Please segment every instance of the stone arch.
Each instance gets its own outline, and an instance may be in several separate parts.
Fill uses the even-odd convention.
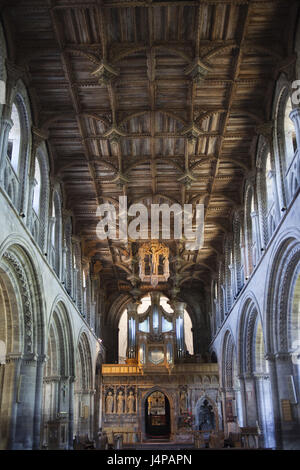
[[[261,444],[267,447],[272,447],[275,445],[274,436],[275,431],[274,426],[274,418],[272,408],[272,393],[268,363],[266,359],[265,332],[263,326],[264,325],[259,307],[254,295],[250,292],[242,305],[241,312],[239,316],[239,331],[238,335],[239,353],[239,365],[241,380],[244,382],[245,388],[249,393],[245,408],[245,415],[246,425],[250,426],[254,426],[258,423],[262,431]]]
[[[221,374],[223,387],[228,388],[233,388],[233,356],[235,353],[235,345],[232,333],[228,328],[223,337],[222,355]]]
[[[260,311],[255,297],[253,293],[249,292],[247,294],[247,298],[241,302],[242,307],[241,307],[239,315],[238,332],[238,369],[240,374],[250,373],[252,371],[253,359],[253,350],[252,343],[254,332],[255,327],[257,319],[258,319],[262,322]]]
[[[291,92],[291,84],[286,75],[282,72],[277,82],[274,96],[272,116],[274,122],[273,141],[275,156],[277,186],[281,207],[287,207],[289,200],[289,190],[286,178],[287,167],[286,162],[288,157],[287,154],[285,130],[286,108]],[[289,154],[293,151],[291,147],[288,150]]]
[[[141,417],[141,428],[140,430],[142,438],[142,442],[145,439],[146,435],[145,418],[146,420],[145,411],[145,407],[147,398],[154,392],[160,392],[164,394],[167,398],[169,402],[170,410],[170,440],[172,440],[172,436],[174,436],[176,432],[176,424],[175,420],[176,410],[176,399],[173,393],[169,391],[169,390],[162,386],[154,386],[150,389],[140,391],[141,395],[139,402],[139,414]]]
[[[275,201],[277,193],[276,178],[274,178],[275,168],[275,164],[270,147],[266,139],[261,135],[258,142],[257,159],[256,165],[257,169],[257,197],[260,232],[261,243],[262,247],[266,247],[272,234],[275,229],[276,215],[275,211],[268,207],[268,196],[267,179],[270,178],[273,194],[273,205],[276,209],[276,201]],[[267,163],[268,155],[270,155],[270,159],[271,167],[270,171],[271,175],[267,175]]]
[[[289,321],[287,313],[289,309],[289,304],[291,296],[291,290],[293,287],[293,277],[296,270],[299,265],[300,259],[300,242],[299,229],[295,229],[286,234],[277,244],[274,248],[267,277],[268,281],[267,288],[268,295],[266,301],[265,311],[267,312],[266,322],[267,328],[267,352],[272,353],[287,352],[289,348],[288,341],[288,327]]]
[[[41,371],[43,367],[45,334],[44,319],[44,305],[42,300],[40,279],[33,258],[17,237],[10,237],[2,244],[0,266],[0,337],[5,349],[5,355],[2,359],[0,367],[0,419],[1,425],[0,448],[30,449],[38,447],[40,429],[37,411],[40,406],[41,395],[39,393]],[[26,401],[29,395],[31,399],[30,404]],[[31,379],[25,381],[24,377]]]
[[[55,301],[52,308],[47,331],[47,354],[48,358],[44,373],[43,386],[43,415],[42,446],[51,449],[68,449],[72,448],[73,438],[73,398],[75,370],[75,360],[74,339],[73,330],[68,312],[62,300],[58,297]]]
[[[27,247],[19,237],[10,236],[2,245],[0,267],[1,280],[2,286],[8,289],[6,294],[10,294],[7,300],[12,299],[10,306],[12,310],[12,322],[19,326],[18,342],[16,338],[13,340],[19,345],[18,352],[23,353],[27,353],[44,354],[45,346],[44,305],[42,301],[42,287],[37,268],[36,270],[34,259]],[[11,347],[12,352],[16,352],[16,345]]]
[[[21,137],[19,153],[19,170],[18,174],[19,180],[17,195],[15,195],[16,207],[18,211],[26,214],[29,194],[29,188],[27,175],[29,170],[32,140],[31,134],[32,118],[30,102],[25,84],[20,78],[12,89],[12,93],[8,99],[11,108],[14,102],[19,112],[21,131]]]
[[[74,402],[74,433],[78,436],[84,436],[88,435],[89,439],[93,437],[92,419],[93,413],[93,381],[93,371],[92,364],[91,347],[88,336],[86,331],[82,330],[79,336],[76,349],[76,362],[75,360],[76,378],[74,388],[75,397]]]

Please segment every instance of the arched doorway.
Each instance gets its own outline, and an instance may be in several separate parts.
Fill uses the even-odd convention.
[[[166,395],[162,392],[158,391],[154,391],[146,398],[145,403],[145,424],[146,436],[151,439],[160,438],[169,439],[171,430],[170,411],[170,404],[168,399]]]

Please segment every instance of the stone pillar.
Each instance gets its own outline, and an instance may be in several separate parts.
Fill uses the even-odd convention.
[[[41,432],[42,412],[43,390],[43,385],[44,367],[46,359],[45,355],[38,357],[37,366],[36,384],[35,403],[34,419],[33,440],[33,449],[40,449]]]
[[[256,391],[255,377],[251,374],[244,374],[244,379],[245,401],[245,409],[246,413],[245,415],[246,421],[246,425],[251,427],[256,425],[258,418],[257,408]]]
[[[278,391],[277,376],[275,357],[275,355],[271,354],[267,354],[266,359],[268,362],[269,374],[271,386],[272,396],[273,411],[274,421],[274,433],[276,448],[281,450],[282,446],[281,418],[280,411],[280,404]]]
[[[239,375],[238,377],[240,385],[240,390],[241,404],[242,422],[239,423],[241,427],[245,425],[246,418],[245,420],[246,414],[246,397],[245,380],[243,375]]]
[[[28,450],[33,448],[34,434],[34,425],[36,408],[35,405],[37,381],[37,356],[31,353],[30,353],[23,356],[20,367],[20,374],[19,376],[21,380],[19,387],[17,399],[17,404],[16,425],[13,449]]]
[[[291,395],[289,385],[289,377],[294,375],[293,364],[289,353],[278,352],[275,355],[276,383],[275,385],[278,393],[278,403],[280,419],[280,426],[281,436],[280,442],[283,449],[299,449],[299,424],[297,421],[297,413],[291,402]],[[283,400],[290,403],[291,413],[291,420],[288,420],[283,411]]]
[[[73,438],[74,418],[74,386],[75,378],[76,377],[73,376],[69,377],[69,406],[68,433],[68,448],[69,450],[73,449]]]
[[[297,145],[297,149],[300,150],[300,108],[298,107],[294,109],[293,109],[291,113],[290,114],[290,119],[293,121],[295,129],[296,135]]]
[[[14,444],[16,427],[17,409],[17,402],[19,398],[20,382],[20,370],[22,359],[22,354],[7,354],[5,367],[3,375],[1,411],[0,417],[1,435],[0,449],[12,449]]]

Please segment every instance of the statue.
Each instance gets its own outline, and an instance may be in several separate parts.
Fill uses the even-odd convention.
[[[109,391],[106,397],[106,413],[112,413],[113,411],[113,400],[114,402],[113,396],[111,391]]]
[[[132,391],[131,392],[130,390],[129,395],[127,398],[127,409],[128,413],[134,413],[134,408],[135,398]]]
[[[211,430],[215,428],[214,418],[214,414],[212,406],[210,405],[209,404],[207,400],[204,400],[204,401],[200,408],[199,417],[199,430]]]
[[[120,414],[124,412],[124,398],[122,390],[121,392],[120,390],[117,399],[117,413]]]
[[[182,414],[186,412],[186,395],[185,391],[181,391],[180,396],[180,413]]]

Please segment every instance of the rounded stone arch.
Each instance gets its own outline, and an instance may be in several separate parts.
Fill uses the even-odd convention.
[[[93,418],[94,398],[93,394],[94,386],[94,378],[92,362],[91,345],[87,331],[84,327],[79,334],[75,354],[75,373],[76,371],[74,387],[74,433],[78,436],[84,436],[88,435],[91,439],[93,435]]]
[[[84,326],[80,331],[77,339],[77,343],[75,353],[75,368],[79,367],[79,362],[81,368],[82,388],[92,390],[94,386],[93,362],[92,359],[92,348],[89,336],[87,329]],[[76,383],[78,375],[76,369],[76,373],[75,390],[76,388]]]
[[[277,193],[278,195],[276,180],[276,178],[272,188],[272,183],[268,190],[268,179],[270,176],[267,172],[268,162],[272,167],[268,170],[272,175],[276,173],[275,168],[275,163],[273,153],[268,142],[264,136],[260,135],[258,141],[256,165],[257,171],[256,183],[257,187],[257,204],[258,210],[261,245],[262,247],[266,247],[270,238],[275,228],[276,221],[274,215],[275,215],[273,210],[272,214],[268,214],[270,207],[268,207],[268,195],[271,190],[273,191],[273,204],[277,207],[276,201]],[[273,176],[270,177],[274,180]],[[268,161],[268,156],[270,160]],[[276,218],[277,220],[277,213]]]
[[[241,306],[238,317],[237,350],[237,365],[239,374],[244,374],[253,372],[254,357],[255,351],[254,353],[253,343],[258,320],[263,326],[263,321],[257,301],[253,293],[248,291],[246,298],[241,302]]]
[[[0,279],[2,291],[2,299],[4,310],[10,317],[6,326],[10,325],[9,346],[6,351],[24,353],[29,353],[41,355],[45,354],[45,303],[42,296],[43,288],[42,282],[35,256],[22,238],[13,234],[4,241],[0,250]]]
[[[287,168],[286,162],[288,158],[287,153],[293,153],[292,142],[288,142],[288,148],[286,148],[285,123],[286,115],[286,110],[288,102],[291,96],[291,84],[287,76],[282,72],[277,81],[273,102],[272,119],[274,123],[273,136],[273,143],[275,155],[276,176],[277,184],[277,190],[279,194],[280,203],[283,207],[287,207],[289,200],[289,190],[285,175]]]
[[[278,241],[273,250],[267,274],[267,290],[268,294],[265,303],[265,311],[267,312],[266,321],[266,344],[268,353],[288,352],[289,348],[289,321],[288,314],[293,290],[295,286],[295,273],[299,266],[300,260],[300,230],[296,227],[281,237]]]
[[[39,392],[41,371],[45,353],[45,305],[42,299],[42,288],[35,258],[22,242],[21,237],[13,235],[5,240],[0,249],[0,334],[1,350],[0,399],[0,449],[10,448],[23,449],[37,448],[39,440],[39,421],[35,419],[35,414],[40,405],[40,396]],[[20,377],[30,377],[24,382],[18,392],[21,399],[17,399],[17,384],[20,383]],[[30,404],[25,400],[28,396],[32,397]],[[11,416],[15,417],[11,421]]]
[[[14,192],[11,199],[19,212],[27,213],[29,194],[29,184],[27,176],[29,172],[31,156],[32,137],[31,133],[32,121],[31,107],[26,87],[22,79],[19,79],[14,87],[9,87],[10,94],[7,98],[6,116],[10,121],[12,125],[11,115],[13,111],[13,104],[16,107],[20,126],[20,131],[18,139],[18,156],[13,166],[18,175],[19,184],[15,178],[11,178],[11,171],[7,165],[5,171],[4,185],[7,192],[14,186]],[[10,127],[10,132],[14,128]],[[13,181],[12,185],[9,181]]]
[[[141,427],[140,429],[142,437],[142,442],[146,436],[146,427],[145,423],[146,421],[145,410],[146,400],[152,393],[156,392],[160,392],[164,394],[167,398],[169,402],[170,410],[170,440],[172,440],[172,436],[174,436],[176,432],[176,419],[175,417],[177,409],[179,410],[179,404],[177,404],[175,393],[174,393],[162,386],[155,385],[151,388],[146,390],[139,390],[140,397],[138,397],[139,409],[139,414],[141,417]]]
[[[61,355],[63,363],[62,373],[66,376],[75,377],[75,351],[74,330],[70,314],[61,296],[58,296],[54,301],[51,309],[47,327],[47,334],[48,346],[49,344],[49,336],[52,325],[56,326],[58,334],[57,337],[60,347],[57,352]]]
[[[200,410],[201,407],[205,401],[206,400],[213,409],[214,417],[214,430],[219,431],[220,429],[220,423],[222,422],[222,418],[219,414],[218,406],[214,400],[206,394],[204,394],[198,399],[195,405],[195,422],[194,427],[197,431],[198,429],[200,424],[199,420]]]
[[[47,361],[44,369],[43,384],[42,425],[42,432],[41,434],[42,446],[49,449],[68,449],[72,448],[73,442],[73,404],[75,365],[74,335],[72,324],[69,313],[60,295],[53,302],[47,328]],[[61,417],[66,417],[65,424],[61,424]]]
[[[222,386],[227,389],[232,389],[234,384],[234,355],[236,357],[236,348],[234,340],[234,337],[230,328],[228,328],[224,334],[222,344],[222,355],[221,372],[221,376]]]

